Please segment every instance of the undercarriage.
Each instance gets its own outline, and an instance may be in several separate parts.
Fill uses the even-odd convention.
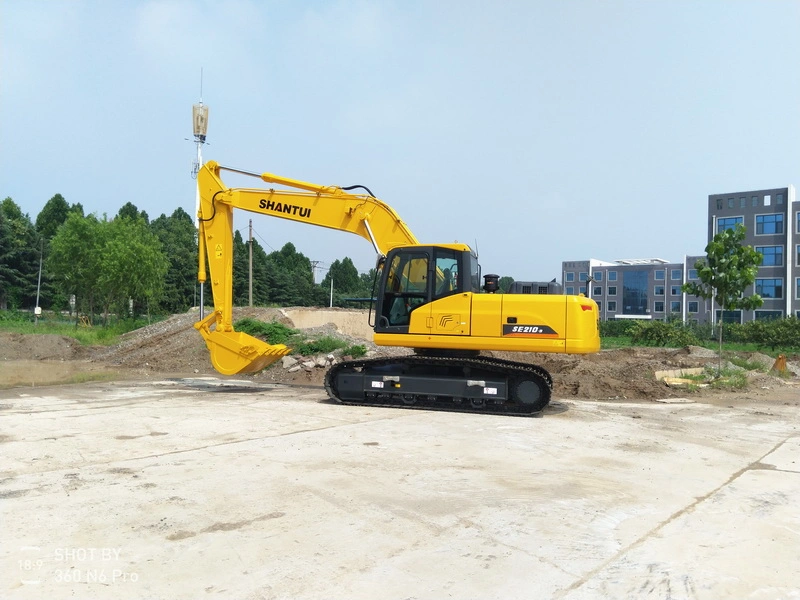
[[[547,371],[538,366],[482,356],[468,357],[413,355],[412,356],[348,361],[332,366],[326,375],[325,386],[330,398],[344,404],[417,408],[517,415],[530,415],[540,413],[549,404],[552,388],[552,379]]]

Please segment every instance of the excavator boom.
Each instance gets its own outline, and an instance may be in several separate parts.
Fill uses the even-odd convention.
[[[197,178],[200,198],[199,223],[199,258],[198,281],[207,281],[206,260],[210,272],[215,311],[194,325],[204,338],[214,367],[223,374],[257,372],[290,352],[284,345],[269,345],[245,333],[234,331],[232,320],[233,216],[234,208],[352,233],[360,236],[371,242],[377,253],[384,255],[393,248],[404,245],[417,245],[418,241],[392,208],[370,195],[351,194],[339,187],[318,185],[265,173],[259,174],[221,166],[211,160],[200,169]],[[219,176],[223,170],[259,178],[265,183],[285,186],[278,189],[228,188]]]

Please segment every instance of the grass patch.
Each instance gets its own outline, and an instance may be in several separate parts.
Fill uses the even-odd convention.
[[[82,345],[111,345],[117,342],[119,337],[123,334],[148,324],[137,321],[121,321],[109,326],[97,326],[93,327],[77,326],[73,323],[69,323],[62,320],[52,320],[40,319],[38,324],[28,320],[21,321],[17,320],[1,319],[0,324],[0,332],[26,334],[47,334],[58,335],[73,338]]]
[[[601,337],[601,349],[615,349],[632,347],[633,345],[630,336],[611,336],[609,337]]]
[[[699,373],[701,374],[689,374],[681,375],[680,378],[700,383],[704,383],[708,380],[708,376],[705,374]]]
[[[235,329],[264,340],[270,344],[283,344],[289,346],[300,337],[300,332],[276,321],[269,322],[265,322],[250,318],[243,318],[234,323]]]
[[[719,372],[714,368],[708,369],[710,372],[711,379],[709,383],[713,389],[734,390],[740,390],[747,388],[747,376],[745,371],[730,369],[723,369]]]
[[[724,357],[731,363],[735,365],[748,371],[752,371],[767,372],[768,368],[760,363],[742,358],[740,357],[732,356],[730,357]]]
[[[111,381],[117,378],[118,374],[114,372],[91,372],[89,373],[77,373],[69,378],[68,383],[73,384],[77,384],[100,381]]]
[[[366,346],[358,344],[360,345],[353,345],[346,347],[342,349],[342,354],[346,356],[350,356],[354,358],[359,358],[365,356],[367,352]]]
[[[330,336],[324,336],[316,340],[309,340],[301,343],[294,347],[294,350],[301,355],[306,356],[317,354],[330,353],[344,348],[348,346],[347,342]]]

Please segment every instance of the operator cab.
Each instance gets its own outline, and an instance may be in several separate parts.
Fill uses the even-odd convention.
[[[377,299],[375,332],[380,333],[408,333],[411,313],[421,306],[453,294],[469,292],[478,293],[480,285],[480,268],[476,257],[468,247],[461,243],[444,246],[417,246],[396,248],[390,251],[380,266],[380,281]]]

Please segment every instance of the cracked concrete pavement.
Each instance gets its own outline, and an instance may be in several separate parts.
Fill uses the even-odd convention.
[[[800,510],[800,440],[795,407],[767,400],[726,406],[698,403],[556,401],[542,419],[341,406],[326,402],[323,390],[208,378],[143,381],[0,390],[1,473],[0,596],[4,598],[291,598],[295,599],[516,598],[800,598]]]

